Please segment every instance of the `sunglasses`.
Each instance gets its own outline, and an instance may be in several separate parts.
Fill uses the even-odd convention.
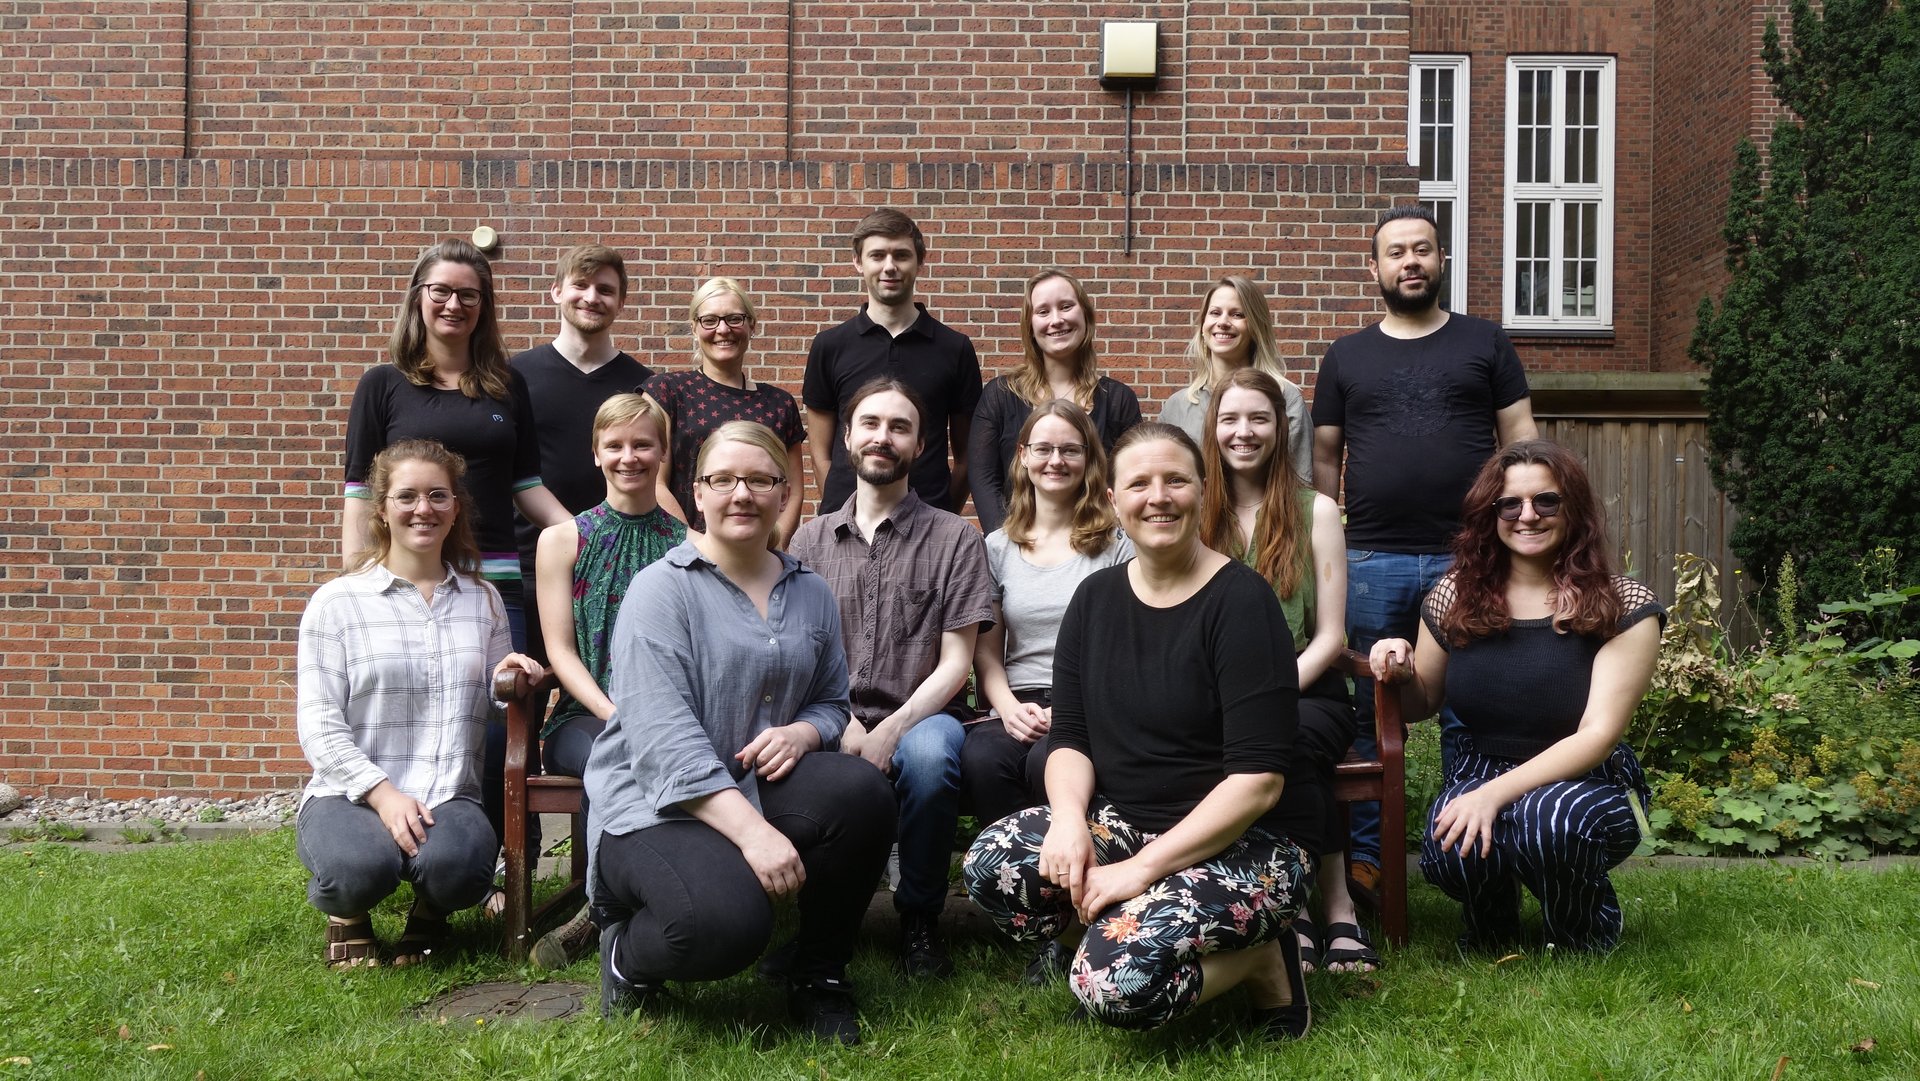
[[[1542,519],[1557,516],[1563,504],[1563,497],[1560,493],[1548,491],[1537,494],[1529,499],[1525,497],[1507,496],[1494,500],[1492,505],[1502,521],[1515,521],[1520,518],[1524,507],[1530,503],[1536,515]]]

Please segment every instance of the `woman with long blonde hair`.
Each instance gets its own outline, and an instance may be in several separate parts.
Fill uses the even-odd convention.
[[[1288,437],[1284,458],[1304,483],[1312,483],[1312,423],[1300,388],[1287,378],[1280,359],[1269,306],[1257,283],[1243,275],[1226,275],[1204,295],[1195,329],[1186,349],[1195,373],[1189,383],[1162,403],[1158,420],[1179,427],[1203,447],[1212,437],[1206,430],[1206,418],[1214,387],[1235,371],[1251,368],[1273,376],[1285,396]]]

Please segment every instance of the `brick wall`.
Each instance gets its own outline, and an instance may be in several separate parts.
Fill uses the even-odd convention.
[[[1179,356],[1207,283],[1222,272],[1251,270],[1268,285],[1290,366],[1305,383],[1327,341],[1377,313],[1359,256],[1377,208],[1413,192],[1403,144],[1407,3],[1186,5],[1146,5],[1168,19],[1162,90],[1137,102],[1133,253],[1123,253],[1122,103],[1092,84],[1097,16],[1138,16],[1141,5],[980,4],[956,24],[947,5],[853,2],[801,7],[716,2],[480,3],[418,19],[405,5],[198,2],[185,6],[12,3],[0,17],[5,144],[0,164],[0,500],[0,610],[16,676],[0,706],[0,776],[30,790],[130,795],[177,787],[232,794],[295,785],[306,771],[292,737],[292,636],[305,599],[336,563],[341,436],[350,388],[379,352],[414,256],[431,241],[488,223],[502,234],[503,326],[516,349],[551,336],[544,292],[554,251],[590,236],[625,248],[638,274],[620,339],[652,364],[683,364],[691,346],[680,321],[692,285],[714,272],[742,276],[764,306],[756,372],[793,389],[810,337],[859,303],[842,236],[865,208],[897,204],[922,219],[934,244],[924,292],[938,315],[976,337],[989,369],[1013,361],[1020,281],[1045,264],[1071,267],[1096,290],[1103,361],[1153,403],[1186,378]],[[102,66],[80,93],[53,96],[46,80],[86,55]]]

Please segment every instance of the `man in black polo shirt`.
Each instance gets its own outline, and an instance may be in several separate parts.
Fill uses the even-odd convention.
[[[821,515],[839,509],[855,489],[855,475],[839,439],[841,414],[854,391],[877,378],[894,378],[912,387],[924,403],[924,449],[912,464],[908,483],[925,503],[960,514],[968,499],[966,447],[974,411],[982,390],[977,354],[969,337],[945,326],[914,301],[914,287],[927,251],[923,235],[912,219],[898,210],[881,209],[864,216],[852,234],[853,261],[865,284],[869,299],[852,319],[818,334],[810,349],[803,384],[809,454],[822,488]]]
[[[579,515],[606,499],[604,475],[593,460],[592,433],[594,417],[601,405],[613,395],[636,390],[653,372],[614,344],[611,332],[623,306],[629,283],[622,255],[610,247],[588,243],[561,255],[550,292],[561,321],[555,340],[513,356],[509,364],[523,375],[529,394],[541,456],[543,481],[570,514]],[[561,968],[589,952],[598,940],[584,908],[573,920],[538,941],[532,955],[537,968]],[[516,515],[516,532],[524,582],[534,584],[534,553],[540,529]],[[536,602],[537,588],[528,588],[524,595],[529,652],[545,663],[546,655]]]

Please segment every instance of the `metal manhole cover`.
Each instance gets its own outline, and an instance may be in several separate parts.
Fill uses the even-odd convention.
[[[452,990],[436,998],[421,1008],[420,1015],[426,1019],[445,1022],[479,1019],[492,1021],[515,1020],[555,1020],[567,1017],[581,1010],[589,989],[588,984],[573,982],[557,982],[528,985],[510,982],[491,982]]]

